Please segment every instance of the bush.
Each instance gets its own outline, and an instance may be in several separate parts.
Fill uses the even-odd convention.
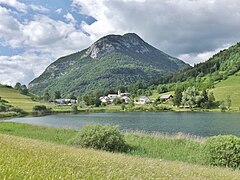
[[[126,149],[126,145],[124,140],[124,136],[120,133],[119,129],[115,126],[111,126],[93,125],[86,125],[81,129],[79,134],[72,140],[71,139],[71,144],[83,147],[96,149],[109,151],[113,152],[120,151],[125,151]]]
[[[35,105],[33,108],[34,111],[41,111],[39,112],[43,111],[47,111],[47,107],[44,105]]]
[[[211,165],[218,166],[223,166],[227,167],[240,168],[240,138],[237,137],[232,135],[224,135],[220,136],[215,136],[210,138],[205,142],[204,146],[204,150],[206,158],[206,162]]]

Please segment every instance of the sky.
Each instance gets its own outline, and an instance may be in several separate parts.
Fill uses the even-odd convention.
[[[95,41],[101,37],[110,34],[124,34],[130,32],[136,33],[147,42],[159,49],[192,65],[208,60],[212,55],[240,41],[240,0],[0,0],[0,83],[4,84],[13,85],[17,82],[27,84],[36,77],[40,75],[51,63],[60,57],[87,48]]]

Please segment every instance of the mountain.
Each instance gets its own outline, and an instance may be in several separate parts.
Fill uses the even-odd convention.
[[[38,94],[43,94],[44,90],[48,89],[50,92],[59,91],[63,94],[66,95],[70,93],[76,93],[74,94],[85,93],[98,89],[103,90],[114,88],[122,85],[126,85],[140,81],[147,84],[157,78],[163,77],[179,71],[190,66],[177,58],[172,57],[148,44],[136,34],[132,33],[127,33],[122,36],[120,35],[110,35],[103,37],[94,43],[88,48],[79,52],[60,58],[54,62],[37,78],[30,82],[29,87],[31,92]]]

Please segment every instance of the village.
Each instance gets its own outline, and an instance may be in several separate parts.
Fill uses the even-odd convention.
[[[123,103],[127,103],[134,102],[134,104],[140,104],[140,105],[153,103],[155,101],[151,101],[147,96],[142,96],[135,100],[131,99],[130,96],[132,94],[128,93],[121,93],[120,89],[118,92],[118,94],[108,94],[107,96],[103,96],[99,98],[102,103],[111,104],[116,99],[120,99]],[[160,96],[160,100],[165,101],[165,102],[169,101],[173,99],[173,95],[169,94],[164,95]]]
[[[101,96],[99,99],[101,102],[107,105],[109,104],[113,104],[114,100],[118,100],[122,103],[126,103],[127,104],[131,102],[132,102],[137,105],[142,105],[147,104],[154,103],[154,101],[151,101],[149,97],[145,96],[140,96],[139,98],[135,99],[131,99],[131,94],[126,92],[123,93],[119,90],[117,94],[109,94],[105,96]],[[59,106],[70,106],[78,104],[78,100],[74,99],[55,99],[54,103]],[[173,95],[171,94],[164,94],[166,95],[162,95],[158,98],[163,102],[167,102],[172,100],[173,99]]]

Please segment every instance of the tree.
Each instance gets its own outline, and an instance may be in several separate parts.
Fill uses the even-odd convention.
[[[20,89],[19,90],[21,94],[26,95],[28,94],[28,87],[27,89],[26,85],[21,85]]]
[[[73,92],[71,93],[67,96],[69,99],[73,99],[76,100],[77,98],[74,94]]]
[[[208,100],[208,93],[206,89],[204,88],[202,92],[203,100],[205,102],[209,101]]]
[[[176,87],[175,92],[174,98],[173,101],[174,105],[179,107],[181,105],[182,99],[182,95],[183,89],[180,87]]]
[[[187,90],[183,92],[182,99],[182,105],[186,106],[185,107],[187,106],[191,108],[195,106],[199,106],[199,102],[201,102],[203,98],[196,89],[195,87],[190,87],[188,88],[187,89]]]
[[[221,111],[221,112],[225,112],[226,108],[227,109],[224,101],[222,101],[219,107]]]
[[[163,93],[168,92],[168,87],[165,85],[159,85],[157,88],[157,90],[159,94]]]
[[[28,89],[26,85],[22,85],[21,83],[17,82],[15,86],[13,87],[18,90],[21,94],[26,95],[29,93]]]
[[[126,108],[125,104],[121,104],[121,108],[124,112]]]
[[[87,106],[94,105],[97,107],[99,107],[101,104],[101,102],[98,97],[97,97],[92,94],[86,94],[88,95],[84,95],[83,98],[83,99]]]
[[[121,99],[119,98],[115,98],[113,101],[114,106],[115,105],[118,105],[123,103]]]
[[[17,82],[15,86],[14,87],[15,89],[20,90],[21,88],[21,83]]]
[[[54,99],[61,99],[61,92],[59,91],[55,91],[54,94]]]
[[[51,97],[47,89],[46,89],[43,96],[44,101],[49,101]]]
[[[231,102],[231,97],[229,96],[227,96],[226,101],[226,106],[228,110],[230,110],[232,101]]]

